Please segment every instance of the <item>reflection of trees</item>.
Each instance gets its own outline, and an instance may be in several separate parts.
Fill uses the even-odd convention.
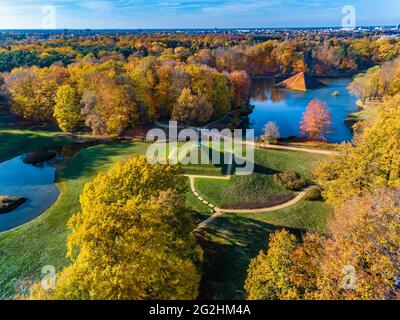
[[[271,89],[271,101],[275,102],[279,102],[284,100],[284,96],[283,91],[282,89],[279,89],[275,87]]]
[[[274,80],[272,79],[255,79],[253,83],[251,93],[251,99],[258,102],[263,102],[268,100],[269,98],[267,94],[269,94],[274,85]]]
[[[284,91],[276,87],[276,83],[275,79],[256,79],[253,83],[251,93],[251,99],[258,102],[264,102],[270,100],[274,102],[279,102],[284,100]]]

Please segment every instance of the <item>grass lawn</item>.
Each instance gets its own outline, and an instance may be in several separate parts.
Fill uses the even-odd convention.
[[[42,266],[53,265],[59,272],[67,262],[65,258],[65,245],[68,232],[66,224],[71,215],[79,211],[79,197],[85,183],[90,182],[99,171],[108,170],[111,165],[130,156],[145,153],[149,144],[125,142],[117,144],[97,146],[83,150],[61,166],[57,172],[57,179],[61,194],[54,206],[35,220],[19,228],[0,234],[0,298],[11,298],[14,294],[22,291],[28,287],[31,281],[40,279]],[[205,275],[202,287],[202,295],[206,297],[227,298],[243,296],[243,282],[249,261],[263,248],[267,246],[268,233],[282,226],[295,228],[295,231],[313,229],[323,231],[326,219],[332,212],[324,203],[302,202],[291,208],[274,213],[251,215],[228,215],[214,221],[202,242],[205,252]],[[233,180],[238,188],[234,187],[230,198],[236,197],[240,200],[245,193],[249,199],[260,179],[261,190],[273,190],[275,186],[270,184],[270,170],[283,171],[297,171],[309,180],[309,167],[323,156],[290,151],[256,150],[256,173],[254,177],[240,178]],[[0,121],[0,161],[6,160],[26,152],[48,147],[55,147],[74,140],[74,137],[51,131],[31,129],[15,128],[6,123],[3,117]],[[201,203],[189,192],[186,200],[188,208],[192,210],[197,223],[209,217],[212,213],[210,209]],[[187,174],[220,175],[226,174],[226,167],[210,166],[187,166],[185,170]],[[210,197],[222,194],[218,184]],[[216,181],[206,181],[209,185]],[[232,186],[226,186],[227,190]]]
[[[51,209],[33,221],[19,228],[0,234],[0,298],[10,298],[17,292],[22,291],[21,285],[29,285],[31,280],[41,279],[41,267],[52,264],[59,272],[67,262],[65,258],[66,250],[65,246],[68,233],[67,222],[71,215],[79,211],[79,200],[84,184],[92,180],[98,172],[108,170],[113,163],[134,155],[144,154],[149,144],[125,142],[120,144],[104,145],[90,148],[83,150],[57,170],[58,185],[61,191],[60,197]],[[193,212],[198,223],[213,214],[210,209],[199,202],[195,197],[188,193],[187,205]]]
[[[42,128],[28,128],[14,124],[10,115],[1,110],[0,111],[0,163],[22,154],[29,152],[47,148],[54,148],[76,140],[76,137],[72,135],[62,133],[56,129]]]
[[[313,202],[303,201],[294,206],[274,213],[252,214],[232,214],[223,216],[217,219],[208,227],[200,241],[204,251],[204,274],[201,289],[201,299],[241,299],[245,297],[244,285],[250,260],[256,257],[261,250],[265,250],[268,246],[268,239],[271,232],[284,228],[299,236],[306,231],[313,230],[320,232],[325,232],[327,219],[333,215],[333,209],[323,202]]]
[[[219,207],[225,208],[246,209],[269,207],[283,203],[293,198],[296,194],[282,188],[273,181],[273,174],[280,172],[290,171],[294,171],[299,173],[311,183],[310,170],[315,163],[323,159],[325,156],[294,151],[268,150],[256,149],[255,156],[255,173],[249,176],[235,176],[230,180],[218,180],[196,179],[196,189],[203,197]]]

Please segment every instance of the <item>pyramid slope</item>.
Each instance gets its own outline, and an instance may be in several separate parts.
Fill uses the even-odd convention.
[[[318,80],[310,76],[305,75],[305,74],[306,73],[302,72],[298,74],[297,74],[286,80],[278,84],[277,87],[278,87],[299,91],[306,91],[310,89],[313,89],[318,88],[324,86],[324,84]]]

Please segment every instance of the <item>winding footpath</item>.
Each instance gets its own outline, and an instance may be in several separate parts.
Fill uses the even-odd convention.
[[[230,176],[226,177],[210,176],[204,176],[186,175],[190,181],[191,190],[193,194],[199,201],[213,210],[214,214],[203,222],[199,224],[195,231],[199,231],[207,227],[211,223],[218,218],[225,214],[230,213],[261,213],[272,212],[284,209],[292,206],[300,202],[304,197],[308,189],[300,193],[293,199],[285,203],[276,206],[256,209],[222,209],[211,203],[202,197],[197,191],[195,187],[195,179],[204,179],[225,180],[229,180],[232,178]]]
[[[300,202],[305,196],[308,190],[307,189],[297,195],[296,197],[289,201],[282,204],[276,206],[256,209],[242,209],[238,210],[232,209],[225,209],[219,208],[205,199],[197,192],[195,184],[196,179],[225,180],[230,180],[233,176],[213,176],[191,175],[186,175],[189,179],[190,183],[191,191],[196,198],[202,203],[210,208],[214,211],[213,215],[201,223],[199,225],[194,232],[197,232],[205,228],[215,220],[225,214],[230,213],[261,213],[272,212],[288,208]],[[252,142],[245,142],[252,144],[257,147],[261,148],[277,150],[286,150],[303,152],[315,154],[330,155],[335,155],[336,151],[303,148],[284,146],[254,143]]]

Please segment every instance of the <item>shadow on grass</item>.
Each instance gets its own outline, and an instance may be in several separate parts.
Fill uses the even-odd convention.
[[[127,159],[131,155],[136,155],[131,147],[133,145],[126,142],[124,143],[117,143],[99,147],[94,147],[86,149],[84,153],[79,153],[68,163],[68,166],[60,168],[60,176],[62,176],[64,180],[72,180],[77,179],[84,175],[91,177],[98,173],[98,168],[108,163],[111,165],[114,157],[121,157],[121,161],[125,155]]]
[[[27,133],[0,133],[0,162],[8,160],[22,154],[43,149],[52,148],[56,148],[61,146],[72,141],[74,139],[69,136],[55,136],[38,135]]]
[[[221,217],[216,220],[209,228],[198,235],[198,241],[204,251],[203,274],[200,291],[200,299],[204,300],[209,299],[225,300],[238,299],[245,299],[244,285],[250,261],[257,256],[260,251],[267,249],[268,243],[269,235],[274,232],[281,229],[285,229],[299,237],[303,234],[302,230],[278,226],[251,219],[239,217],[235,215]]]
[[[218,159],[220,159],[219,164],[211,165],[215,168],[220,168],[222,175],[226,176],[234,174],[238,168],[244,167],[244,165],[238,165],[234,160],[231,166],[229,163],[231,160],[232,154],[230,153],[219,152]],[[273,175],[281,172],[267,167],[266,167],[257,163],[251,163],[250,168],[253,164],[254,169],[253,173],[258,173],[266,175]],[[217,151],[209,147],[208,153],[208,157],[211,164],[213,160],[213,158],[217,155],[213,154]],[[200,152],[204,152],[204,148]],[[228,164],[224,163],[228,161]]]

